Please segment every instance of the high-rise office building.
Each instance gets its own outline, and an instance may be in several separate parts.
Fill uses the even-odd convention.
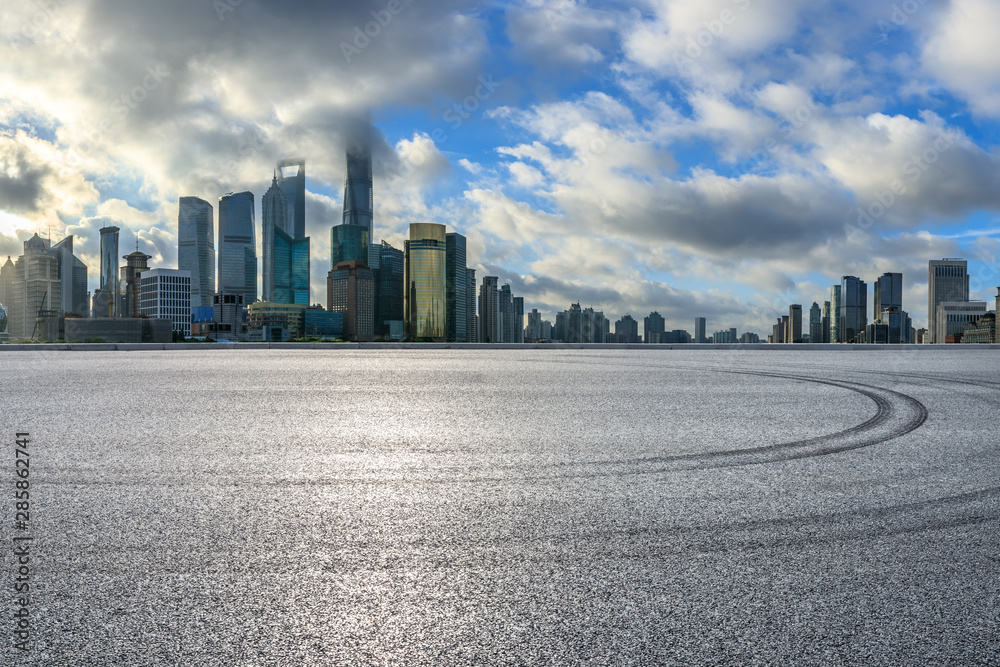
[[[512,300],[512,325],[510,329],[513,338],[508,342],[519,343],[524,343],[524,302],[523,297],[515,296]]]
[[[327,311],[342,314],[343,335],[345,339],[355,341],[370,341],[373,337],[375,289],[373,271],[368,267],[366,262],[361,260],[352,260],[338,263],[328,274],[328,292]],[[367,243],[364,248],[367,253]]]
[[[789,309],[788,321],[785,336],[786,342],[795,343],[802,343],[802,308],[801,304],[790,304]]]
[[[841,312],[841,285],[831,285],[830,314],[830,343],[840,343],[845,342],[842,335],[840,314]]]
[[[382,337],[392,336],[395,327],[397,337],[404,337],[404,252],[383,241],[379,247],[378,261],[379,267],[375,272],[378,282],[375,303],[376,315],[374,329],[374,335]]]
[[[823,343],[823,321],[820,306],[814,301],[810,309],[809,324],[809,343]]]
[[[9,339],[34,339],[38,331],[36,325],[43,320],[50,320],[62,310],[62,288],[57,254],[50,252],[50,242],[35,234],[23,244],[24,254],[12,263],[9,257],[0,274],[1,293],[0,298],[7,311]],[[47,330],[40,333],[42,339],[53,340],[58,337],[49,336]]]
[[[62,303],[60,308],[65,313],[72,314],[82,317],[88,316],[90,310],[88,294],[88,268],[74,253],[73,243],[74,235],[70,235],[50,247],[50,251],[57,256],[61,286]]]
[[[695,327],[694,343],[707,343],[706,332],[706,318],[702,317],[695,317]]]
[[[475,342],[479,340],[478,335],[478,324],[476,310],[476,305],[477,301],[476,294],[476,284],[475,269],[467,268],[466,274],[467,294],[466,339],[469,342]]]
[[[191,292],[193,281],[190,271],[158,268],[145,271],[140,276],[139,310],[141,315],[148,318],[163,318],[171,320],[173,332],[190,336],[192,319]]]
[[[512,337],[512,331],[514,323],[513,302],[513,296],[510,285],[506,283],[499,287],[498,299],[500,315],[500,342],[507,343],[513,342]]]
[[[841,283],[840,327],[839,334],[845,342],[854,342],[866,328],[868,323],[867,318],[867,300],[868,296],[867,285],[863,280],[854,276],[843,276]]]
[[[446,225],[430,223],[412,223],[409,228],[409,239],[404,242],[404,306],[407,335],[416,338],[426,338],[436,341],[444,341],[446,332]]]
[[[278,160],[276,167],[276,184],[284,194],[285,204],[286,232],[294,240],[305,238],[305,160],[301,158]]]
[[[938,306],[943,302],[965,302],[969,300],[969,278],[966,260],[962,259],[947,258],[940,260],[930,260],[928,270],[928,333],[924,340],[930,343],[944,343],[948,334],[946,329],[938,329],[938,321],[947,322],[947,316],[942,321],[938,316]]]
[[[191,307],[209,307],[213,305],[213,297],[216,290],[216,264],[214,234],[214,209],[210,203],[197,197],[180,197],[178,221],[178,270],[189,271],[191,278]],[[117,259],[115,268],[117,273]]]
[[[644,318],[644,330],[643,334],[645,343],[651,342],[651,334],[656,333],[661,333],[665,331],[665,319],[656,311],[652,311],[650,315]]]
[[[298,173],[279,178],[276,171],[269,189],[262,198],[263,300],[272,303],[309,305],[309,287],[310,239],[304,236],[304,161],[285,160],[278,163],[278,169],[289,169],[288,165],[299,165]],[[297,207],[293,200],[302,190],[302,200]]]
[[[94,317],[115,317],[119,311],[118,305],[119,291],[118,281],[119,275],[118,259],[119,237],[119,228],[115,226],[110,226],[100,229],[100,272],[98,289],[95,291],[92,308]]]
[[[369,137],[356,137],[356,144],[348,149],[346,156],[346,165],[347,169],[344,191],[343,225],[356,225],[364,227],[368,230],[369,238],[374,238],[373,225],[373,189],[372,162]]]
[[[822,340],[817,342],[827,343],[831,342],[831,301],[824,301],[822,313]]]
[[[229,193],[219,199],[218,224],[219,231],[218,266],[217,272],[218,292],[229,294],[241,294],[243,304],[254,303],[257,298],[257,267],[255,217],[255,200],[252,192]]]
[[[343,224],[331,227],[330,234],[330,253],[331,269],[339,263],[353,261],[361,261],[368,265],[370,252],[369,233],[368,229],[363,226],[348,224]]]
[[[140,293],[141,287],[140,278],[142,273],[149,270],[148,261],[151,256],[139,251],[137,242],[135,251],[123,257],[126,261],[126,265],[120,268],[120,292],[118,317],[129,318],[135,318],[140,317]]]
[[[484,276],[479,294],[479,307],[478,336],[479,342],[492,343],[502,342],[501,327],[501,315],[499,297],[498,276]]]
[[[466,252],[466,236],[453,232],[446,235],[446,339],[450,341],[466,342],[468,330],[467,324],[468,306]]]
[[[887,272],[878,278],[873,286],[874,307],[873,320],[879,320],[883,312],[890,309],[902,310],[902,295],[903,289],[901,273],[891,273]]]

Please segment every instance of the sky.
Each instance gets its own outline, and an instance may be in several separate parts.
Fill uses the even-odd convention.
[[[926,326],[928,259],[968,258],[973,297],[992,301],[1000,284],[1000,166],[997,146],[1000,141],[1000,4],[992,0],[839,0],[646,0],[641,2],[405,0],[271,2],[258,0],[24,0],[0,4],[0,261],[20,255],[29,235],[76,236],[77,253],[90,268],[90,289],[98,285],[99,228],[120,226],[122,256],[139,245],[154,267],[176,267],[178,197],[199,196],[215,204],[224,193],[250,190],[259,206],[278,158],[306,158],[307,233],[311,238],[312,303],[324,303],[330,227],[341,220],[346,147],[367,117],[373,125],[375,236],[401,248],[410,222],[438,222],[468,237],[468,263],[481,276],[496,275],[548,319],[575,303],[601,310],[611,319],[660,312],[670,328],[693,330],[693,318],[706,316],[708,332],[733,327],[765,334],[791,303],[821,305],[844,274],[872,282],[885,271],[904,274],[904,305],[917,327]]]

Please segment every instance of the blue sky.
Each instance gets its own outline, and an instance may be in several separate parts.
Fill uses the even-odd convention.
[[[260,201],[277,158],[307,158],[307,231],[312,239],[313,302],[324,302],[330,226],[340,219],[345,144],[368,110],[375,130],[375,234],[399,247],[411,222],[441,222],[469,236],[469,260],[479,276],[497,275],[549,318],[575,301],[602,310],[612,319],[658,310],[672,327],[691,329],[694,316],[706,316],[710,331],[732,327],[766,333],[790,303],[822,302],[842,275],[857,275],[871,283],[884,271],[904,273],[904,306],[919,327],[926,323],[926,269],[929,258],[969,258],[974,294],[991,300],[1000,281],[999,169],[1000,60],[994,36],[1000,27],[1000,6],[987,0],[828,3],[802,0],[653,0],[637,3],[524,0],[516,2],[341,2],[37,0],[0,7],[0,253],[17,256],[30,233],[75,234],[96,286],[98,229],[109,223],[122,227],[122,255],[137,237],[155,266],[176,265],[177,197],[194,194],[213,202],[226,192],[250,189]]]

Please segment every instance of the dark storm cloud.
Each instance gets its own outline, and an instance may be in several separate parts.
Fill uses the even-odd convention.
[[[26,148],[12,140],[0,136],[0,209],[16,213],[35,213],[41,208],[46,197],[46,192],[42,181],[50,171],[48,166],[37,162]]]

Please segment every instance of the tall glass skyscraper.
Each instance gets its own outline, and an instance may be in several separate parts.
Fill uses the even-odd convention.
[[[492,343],[498,343],[502,341],[498,278],[497,276],[484,276],[479,294],[479,310],[478,333],[479,342]]]
[[[862,280],[854,276],[842,276],[840,302],[840,325],[839,334],[845,343],[855,341],[867,326],[867,284]]]
[[[841,306],[841,285],[833,285],[831,288],[830,311],[830,317],[829,332],[830,330],[829,342],[834,343],[840,343],[845,342],[842,336],[840,320]]]
[[[118,301],[119,297],[118,282],[119,271],[118,266],[119,228],[115,226],[108,226],[100,230],[100,268],[99,285],[95,293],[93,303],[93,317],[115,317],[118,312]]]
[[[70,313],[85,317],[89,314],[88,293],[87,285],[88,279],[88,267],[74,254],[73,235],[69,235],[61,241],[52,245],[50,251],[57,255],[60,279],[62,286],[62,301],[61,308],[64,313]]]
[[[874,306],[873,321],[878,321],[885,310],[894,309],[902,311],[902,273],[887,273],[878,278],[874,286]]]
[[[407,335],[419,338],[428,338],[435,341],[445,341],[446,331],[446,225],[430,223],[412,223],[409,228],[409,238],[404,245],[404,306]]]
[[[379,245],[379,267],[376,271],[378,278],[376,305],[375,336],[389,336],[392,332],[391,322],[404,322],[404,253],[384,241]]]
[[[296,240],[305,238],[305,160],[300,158],[281,160],[277,162],[277,173],[276,184],[282,191],[285,197],[287,234]]]
[[[304,236],[304,160],[283,160],[279,162],[270,187],[262,198],[263,302],[309,305],[309,254],[310,238]],[[283,171],[291,166],[299,166],[295,175],[285,175]]]
[[[345,179],[343,221],[343,225],[359,225],[367,228],[370,239],[374,239],[373,230],[373,186],[372,163],[369,137],[365,136],[358,139],[358,143],[347,151],[346,158],[347,174]]]
[[[254,303],[257,298],[257,264],[255,230],[255,205],[254,196],[250,191],[225,195],[219,199],[219,221],[218,284],[217,288],[219,292],[242,295],[244,304]]]
[[[331,227],[330,234],[330,263],[331,271],[338,263],[352,261],[361,261],[368,265],[370,239],[368,227],[351,224],[343,224]]]
[[[180,197],[178,223],[178,270],[189,271],[191,275],[191,308],[212,306],[216,285],[216,265],[214,235],[214,210],[211,204],[197,197]]]
[[[478,340],[478,325],[476,309],[476,284],[475,269],[467,268],[467,292],[466,341],[470,342],[474,342]]]
[[[447,309],[446,337],[448,341],[467,342],[467,298],[466,236],[456,233],[446,233],[446,287]]]

